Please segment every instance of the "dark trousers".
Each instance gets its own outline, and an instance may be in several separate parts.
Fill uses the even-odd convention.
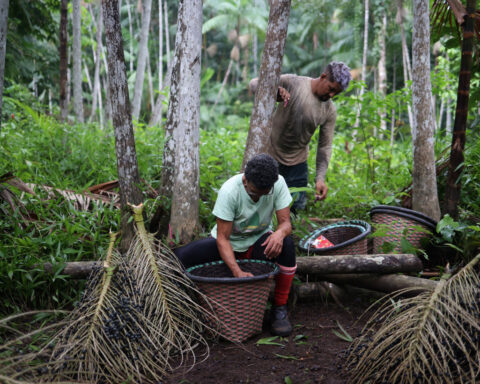
[[[221,260],[215,238],[210,237],[205,239],[198,240],[173,250],[185,268],[209,262]],[[296,266],[295,251],[295,247],[293,239],[289,236],[284,238],[282,251],[274,261],[281,266],[292,267]],[[265,247],[261,245],[271,233],[266,233],[257,240],[247,252],[234,252],[237,259],[247,258],[263,260],[268,260],[264,253]]]
[[[284,177],[288,187],[306,187],[308,184],[308,166],[307,162],[303,162],[292,166],[282,165],[284,164],[279,163],[279,173]],[[294,201],[292,205],[291,209],[294,213],[298,210],[303,210],[306,206],[306,192],[297,192],[292,194],[292,195]]]

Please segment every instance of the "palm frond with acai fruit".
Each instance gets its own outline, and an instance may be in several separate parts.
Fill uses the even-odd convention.
[[[362,332],[349,349],[346,365],[351,383],[389,383],[393,384],[404,383],[476,383],[480,378],[480,285],[479,268],[480,254],[452,278],[445,276],[433,291],[423,293],[414,297],[404,298],[405,291],[400,292],[383,303],[370,319]]]
[[[0,348],[0,380],[7,383],[28,382],[37,383],[44,382],[119,383],[123,382],[146,383],[157,383],[174,368],[173,364],[190,365],[196,362],[197,347],[202,346],[202,357],[208,356],[208,345],[202,332],[209,328],[202,322],[207,312],[192,297],[202,296],[184,274],[182,266],[170,250],[145,231],[142,215],[142,206],[133,207],[136,226],[136,235],[126,255],[121,255],[113,249],[116,237],[112,236],[106,260],[91,273],[81,302],[67,317],[61,325],[62,329],[35,346],[38,351],[27,356],[20,355],[11,348],[27,338],[31,341],[31,335],[10,342]],[[42,330],[36,330],[35,335],[41,334]],[[48,334],[47,329],[43,329],[44,334]],[[208,314],[210,322],[212,315]]]

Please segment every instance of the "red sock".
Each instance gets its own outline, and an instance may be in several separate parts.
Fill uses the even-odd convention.
[[[276,283],[274,294],[274,306],[279,306],[286,305],[294,276],[297,266],[291,267],[287,267],[279,265],[280,271],[275,277]]]

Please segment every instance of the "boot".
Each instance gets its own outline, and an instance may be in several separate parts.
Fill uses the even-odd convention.
[[[281,306],[274,306],[271,311],[271,332],[273,335],[285,337],[290,335],[292,331],[292,327],[289,321],[287,312],[287,308],[286,304]]]

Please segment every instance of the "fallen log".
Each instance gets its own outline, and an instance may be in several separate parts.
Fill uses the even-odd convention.
[[[314,277],[320,280],[328,281],[335,284],[342,285],[350,285],[380,292],[389,293],[405,289],[413,289],[411,293],[413,294],[417,294],[424,291],[434,290],[439,282],[436,281],[412,276],[396,274],[374,275],[376,274],[332,274],[330,275],[319,275]]]
[[[63,275],[67,275],[74,279],[86,279],[94,267],[99,266],[103,266],[104,262],[102,261],[81,261],[79,262],[67,262],[64,267],[61,273]],[[44,271],[51,274],[55,273],[55,267],[50,263],[45,263],[43,266]]]
[[[376,254],[372,255],[350,255],[328,256],[310,256],[297,258],[297,274],[339,274],[362,273],[387,274],[401,272],[418,272],[422,270],[423,266],[421,260],[416,256],[412,254]]]

